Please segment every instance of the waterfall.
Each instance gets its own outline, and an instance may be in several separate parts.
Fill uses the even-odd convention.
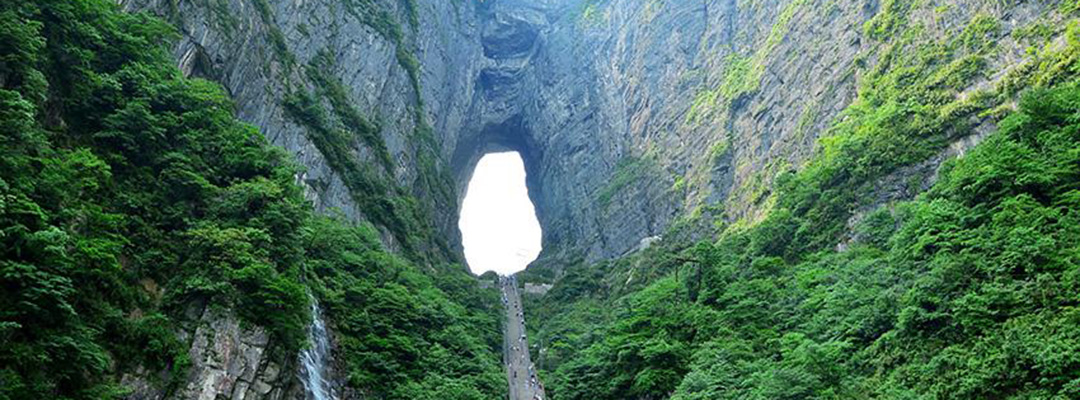
[[[316,300],[312,297],[311,304],[312,321],[308,331],[309,347],[301,352],[300,356],[301,368],[301,378],[308,400],[330,400],[335,398],[326,376],[326,372],[329,362],[330,343],[324,320],[323,320],[319,306]]]

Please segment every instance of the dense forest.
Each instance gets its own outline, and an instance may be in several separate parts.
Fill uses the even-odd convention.
[[[542,374],[553,399],[857,399],[1070,399],[1080,397],[1080,241],[1080,65],[1080,24],[1015,31],[1013,38],[1031,41],[1031,60],[1014,69],[991,88],[958,96],[957,90],[984,76],[984,56],[995,51],[1000,28],[992,18],[977,18],[951,38],[928,37],[906,22],[913,5],[892,1],[865,26],[867,36],[880,39],[883,55],[860,79],[859,98],[832,127],[805,168],[778,176],[773,209],[758,224],[717,224],[718,239],[691,243],[675,241],[617,260],[571,266],[545,297],[533,297],[528,308]],[[992,120],[997,127],[979,146],[943,166],[935,183],[913,200],[893,202],[860,216],[853,206],[870,201],[876,180],[934,155],[950,140],[974,134],[975,124]],[[533,281],[551,280],[546,271],[526,271]],[[1063,36],[1060,46],[1042,45],[1057,33]],[[666,236],[680,237],[678,224]]]
[[[287,153],[268,145],[257,130],[234,119],[233,106],[219,86],[208,81],[182,78],[167,49],[176,36],[173,27],[148,15],[124,13],[108,0],[3,0],[0,7],[0,279],[0,399],[107,399],[124,397],[128,389],[118,383],[121,376],[141,368],[151,369],[164,388],[182,381],[188,365],[187,346],[177,335],[189,306],[233,309],[245,321],[269,330],[277,358],[293,358],[305,346],[311,297],[318,298],[339,339],[336,352],[349,386],[380,399],[491,399],[505,392],[498,354],[500,339],[496,293],[480,290],[462,266],[421,264],[385,251],[374,228],[314,214],[295,181],[297,170]]]
[[[605,399],[670,397],[674,399],[923,398],[985,399],[990,398],[1061,399],[1080,397],[1080,308],[1080,203],[1080,152],[1075,144],[1080,140],[1080,88],[1070,84],[1025,95],[1019,111],[1002,121],[1001,129],[966,157],[954,163],[927,195],[868,216],[858,228],[862,239],[842,252],[826,249],[808,253],[784,254],[799,238],[792,214],[777,214],[756,228],[730,234],[715,243],[704,242],[677,255],[661,248],[628,259],[573,270],[543,300],[531,320],[543,321],[540,335],[548,353],[542,362],[552,394],[561,399]],[[649,284],[623,285],[605,275],[640,267],[656,275]]]

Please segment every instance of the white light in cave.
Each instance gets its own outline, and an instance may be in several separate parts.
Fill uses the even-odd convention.
[[[533,205],[529,198],[525,182],[526,175],[522,158],[518,152],[488,153],[478,163],[471,178],[463,203],[459,222],[465,255],[470,269],[477,275],[491,270],[503,275],[513,274],[522,270],[537,257],[541,249],[541,231]]]

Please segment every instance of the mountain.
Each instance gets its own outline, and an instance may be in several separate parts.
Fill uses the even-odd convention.
[[[546,294],[526,292],[524,304],[542,382],[555,399],[874,398],[1071,398],[1080,396],[1080,339],[1076,335],[1080,241],[1076,112],[1080,5],[1074,1],[893,0],[248,0],[2,1],[3,188],[3,338],[0,396],[94,398],[292,398],[306,397],[298,354],[311,348],[310,327],[324,317],[329,333],[328,390],[347,398],[500,398],[504,397],[497,292],[463,269],[457,213],[474,166],[485,152],[520,151],[543,234],[544,251],[518,281],[553,286]]]

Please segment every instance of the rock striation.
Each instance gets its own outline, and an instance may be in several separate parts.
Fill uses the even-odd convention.
[[[244,326],[235,314],[227,310],[192,305],[187,312],[187,321],[180,332],[179,338],[190,343],[188,358],[191,364],[187,376],[175,380],[181,383],[175,390],[160,387],[156,378],[169,378],[151,376],[150,372],[143,370],[124,376],[121,383],[133,390],[128,399],[177,399],[208,400],[227,399],[232,400],[255,399],[279,400],[304,398],[303,389],[295,378],[294,356],[283,354],[276,354],[266,331],[260,327]]]

